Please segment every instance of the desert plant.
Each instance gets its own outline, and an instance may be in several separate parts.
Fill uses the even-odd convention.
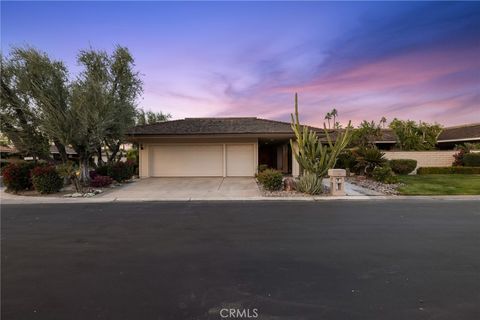
[[[297,183],[297,190],[303,193],[305,193],[313,195],[319,194],[323,192],[323,189],[322,178],[318,177],[316,174],[312,173],[306,173],[300,177]]]
[[[272,191],[281,190],[283,186],[283,177],[282,173],[276,170],[272,169],[267,169],[257,174],[257,179],[262,186],[267,190]]]
[[[398,174],[403,175],[408,174],[414,171],[417,165],[417,161],[412,159],[395,159],[389,161],[389,164],[395,174]]]
[[[334,167],[338,157],[341,152],[347,145],[351,138],[351,123],[349,123],[345,130],[337,132],[335,143],[333,143],[327,130],[324,124],[324,131],[327,141],[327,145],[323,145],[319,139],[317,133],[305,126],[300,124],[298,110],[298,95],[295,93],[295,109],[294,114],[291,114],[291,126],[296,139],[297,146],[292,138],[290,142],[295,159],[306,173],[312,173],[321,178],[327,174],[328,170]]]
[[[463,160],[464,165],[468,167],[480,167],[480,153],[475,153],[471,152],[464,155]]]
[[[78,167],[71,161],[67,161],[67,162],[61,165],[59,165],[57,169],[61,177],[65,178],[73,184],[75,188],[76,192],[78,192],[82,193],[83,191],[83,185],[80,181],[79,177],[80,173]]]
[[[379,150],[378,148],[374,147],[362,147],[355,150],[354,152],[356,156],[356,160],[357,164],[355,166],[357,173],[364,174],[370,176],[372,172],[377,166],[381,166],[385,164],[387,160],[384,157],[384,153]]]
[[[372,178],[376,181],[382,182],[383,183],[390,184],[398,182],[398,180],[390,166],[386,165],[381,167],[379,166],[375,167],[372,172]]]
[[[113,180],[113,179],[107,176],[96,175],[95,177],[91,179],[90,184],[91,187],[99,188],[102,187],[106,187],[112,184]]]
[[[35,164],[31,162],[21,162],[19,163],[12,163],[3,168],[2,173],[3,177],[3,181],[8,190],[11,191],[16,192],[32,188],[31,173],[30,171],[34,168]]]
[[[457,166],[454,166],[450,167],[421,167],[417,169],[417,174],[421,175],[428,174],[480,174],[480,167],[469,167]]]
[[[35,189],[42,194],[46,194],[58,192],[63,186],[63,180],[59,174],[54,166],[37,166],[31,170],[32,183]]]

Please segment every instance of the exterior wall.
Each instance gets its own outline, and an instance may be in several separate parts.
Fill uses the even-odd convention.
[[[255,173],[257,172],[258,162],[258,138],[204,138],[200,137],[198,138],[149,138],[139,141],[140,148],[139,157],[139,170],[140,178],[146,178],[152,176],[152,171],[151,154],[154,146],[157,145],[180,144],[202,144],[223,145],[224,156],[223,157],[225,163],[226,161],[226,145],[229,144],[235,145],[236,144],[245,144],[249,143],[254,145],[253,164]],[[223,176],[227,176],[226,163],[223,164]]]
[[[385,158],[390,160],[395,159],[412,159],[417,160],[417,167],[446,167],[451,166],[454,160],[453,155],[457,153],[457,151],[449,150],[451,151],[385,151]]]

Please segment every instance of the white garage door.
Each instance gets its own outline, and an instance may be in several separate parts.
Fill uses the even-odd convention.
[[[227,176],[233,177],[238,176],[254,176],[255,171],[254,158],[254,144],[226,144],[226,160]]]
[[[206,145],[196,144],[194,145],[165,145],[152,147],[151,154],[151,176],[158,177],[174,177],[215,176],[223,176],[223,145]]]

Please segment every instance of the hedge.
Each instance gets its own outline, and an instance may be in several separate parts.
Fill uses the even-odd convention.
[[[405,175],[410,173],[415,170],[415,169],[417,165],[417,161],[412,159],[395,159],[389,161],[390,166],[394,173],[402,175]]]
[[[21,162],[19,163],[11,163],[2,169],[3,181],[8,190],[16,192],[32,188],[32,184],[30,171],[36,164],[32,162]]]
[[[265,189],[270,191],[281,190],[283,186],[283,174],[280,172],[276,170],[272,169],[267,169],[257,174],[257,178],[260,184],[262,184]]]
[[[480,153],[468,153],[463,156],[463,162],[466,167],[480,167]]]
[[[120,161],[112,164],[108,164],[98,167],[95,171],[96,175],[104,176],[108,176],[114,180],[118,182],[123,182],[123,181],[131,179],[135,173],[136,167],[136,163],[130,160],[128,160],[125,162]]]
[[[430,174],[480,174],[480,167],[467,167],[457,166],[454,166],[450,167],[421,167],[417,169],[417,174],[421,175]]]

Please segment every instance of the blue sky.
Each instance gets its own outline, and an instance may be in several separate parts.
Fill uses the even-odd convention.
[[[341,122],[379,119],[384,116],[391,120],[395,117],[453,125],[480,121],[480,3],[468,2],[455,3],[395,2],[103,2],[40,2],[1,2],[1,42],[3,54],[8,54],[9,47],[28,45],[34,46],[67,63],[74,77],[79,69],[75,61],[78,51],[89,47],[111,51],[116,44],[127,46],[135,57],[137,69],[141,72],[144,83],[144,95],[139,105],[147,109],[168,112],[176,118],[211,116],[256,116],[287,121],[293,106],[293,94],[298,91],[300,98],[300,110],[304,121],[313,125],[321,125],[326,112],[334,107],[339,110]]]

